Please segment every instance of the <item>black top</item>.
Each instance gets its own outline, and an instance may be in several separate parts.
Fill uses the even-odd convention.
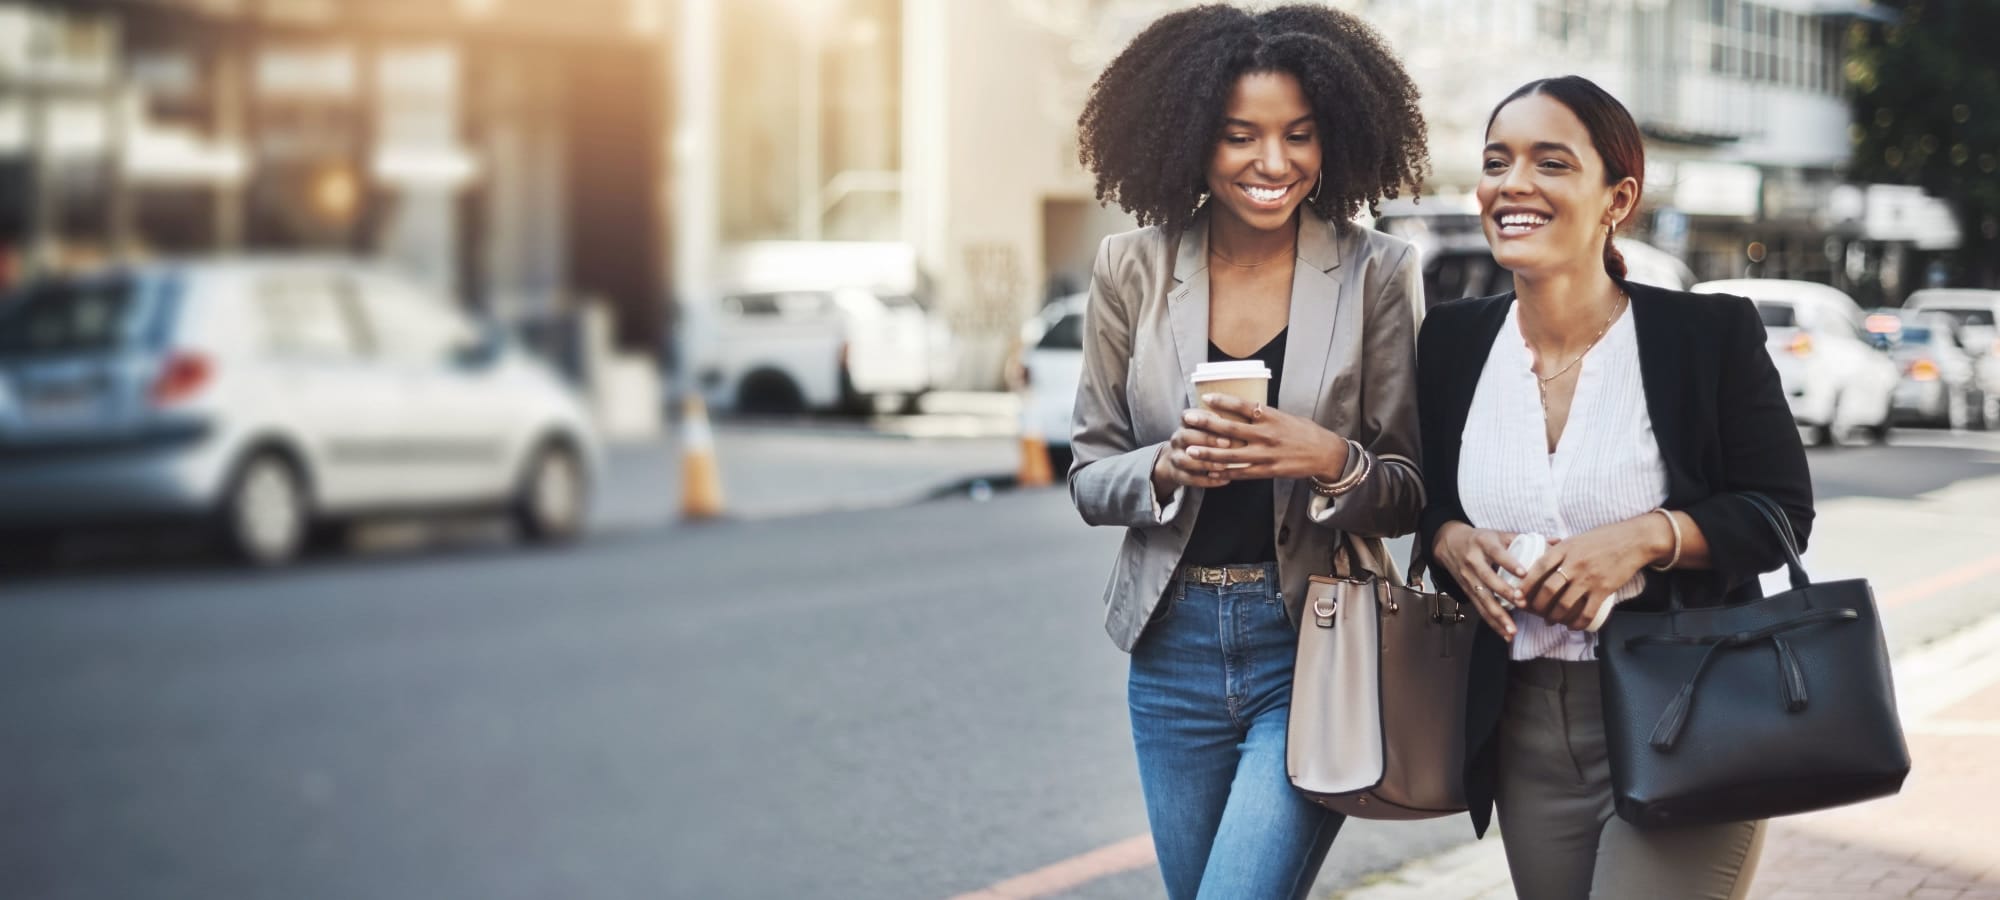
[[[1778,538],[1749,503],[1731,493],[1750,490],[1766,494],[1783,508],[1803,548],[1813,520],[1812,489],[1807,462],[1779,376],[1765,348],[1766,332],[1753,302],[1737,296],[1682,293],[1625,281],[1637,339],[1645,401],[1669,483],[1664,508],[1685,512],[1700,529],[1710,548],[1710,569],[1648,575],[1645,591],[1622,606],[1627,609],[1663,610],[1670,585],[1678,588],[1685,606],[1709,606],[1747,602],[1761,597],[1757,576],[1784,563],[1785,555]],[[1484,364],[1515,296],[1508,294],[1443,303],[1429,311],[1419,337],[1418,404],[1427,500],[1417,539],[1428,548],[1444,523],[1466,520],[1457,483],[1461,437]],[[1467,793],[1476,830],[1483,833],[1490,818],[1495,773],[1492,735],[1499,719],[1509,654],[1506,642],[1483,626],[1474,642],[1467,702]],[[1436,586],[1469,603],[1463,590],[1446,572],[1433,570]]]
[[[1201,566],[1248,565],[1275,561],[1277,557],[1275,539],[1275,497],[1272,483],[1268,478],[1234,483],[1205,491],[1196,520],[1181,559],[1182,565]],[[1267,397],[1278,397],[1288,328],[1283,329],[1263,347],[1244,359],[1260,360],[1272,373]],[[1211,342],[1208,346],[1208,362],[1240,361]]]

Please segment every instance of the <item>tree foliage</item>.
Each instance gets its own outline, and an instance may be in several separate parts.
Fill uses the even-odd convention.
[[[1849,133],[1853,144],[1852,175],[1863,182],[1917,184],[1952,204],[1963,236],[1952,279],[1955,284],[2000,285],[2000,0],[1902,0],[1881,4],[1899,15],[1895,23],[1859,23],[1851,28],[1846,72],[1854,117]]]

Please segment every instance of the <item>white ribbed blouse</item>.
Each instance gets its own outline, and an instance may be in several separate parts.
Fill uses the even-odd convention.
[[[1667,478],[1644,397],[1636,334],[1628,308],[1582,361],[1569,416],[1554,453],[1547,451],[1545,421],[1529,346],[1519,329],[1517,301],[1510,309],[1485,364],[1464,426],[1458,475],[1460,498],[1469,523],[1479,527],[1562,538],[1644,514],[1660,505],[1667,495]],[[1510,651],[1513,659],[1551,658],[1574,661],[1595,659],[1596,635],[1552,623],[1519,609],[1513,614],[1518,630]],[[1642,572],[1615,594],[1620,601],[1639,594],[1645,583]]]

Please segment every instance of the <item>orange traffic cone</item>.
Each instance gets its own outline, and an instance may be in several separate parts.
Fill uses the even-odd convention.
[[[1020,437],[1021,456],[1016,478],[1017,487],[1026,488],[1051,486],[1053,477],[1047,444],[1038,426],[1024,421]]]
[[[718,518],[724,514],[725,505],[719,469],[716,458],[713,432],[700,394],[689,392],[683,400],[682,431],[682,519],[692,521]]]

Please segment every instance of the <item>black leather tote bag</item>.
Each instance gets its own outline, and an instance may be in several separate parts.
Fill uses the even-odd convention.
[[[1653,827],[1753,820],[1823,809],[1898,793],[1911,765],[1896,709],[1888,655],[1871,588],[1864,579],[1811,583],[1803,568],[1789,523],[1774,501],[1760,494],[1744,494],[1785,545],[1792,589],[1748,604],[1688,609],[1674,588],[1667,612],[1618,611],[1599,634],[1605,725],[1617,814],[1635,825]]]

